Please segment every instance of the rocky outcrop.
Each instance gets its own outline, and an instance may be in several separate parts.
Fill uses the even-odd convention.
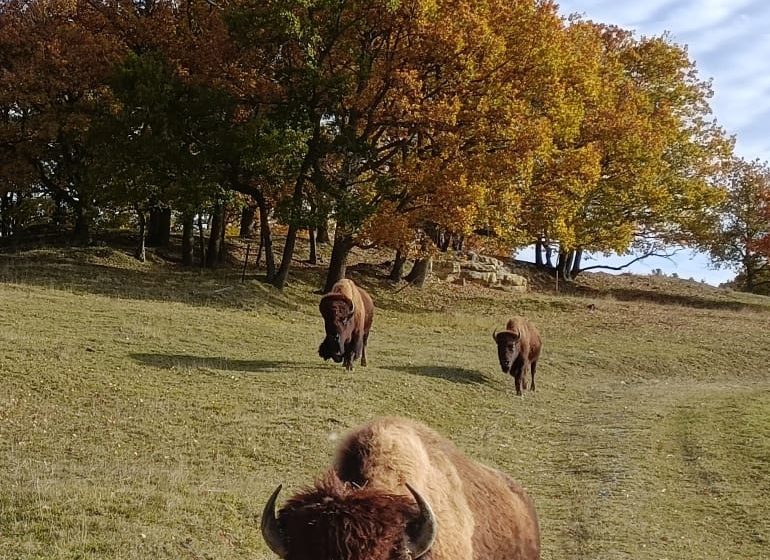
[[[433,275],[443,281],[461,283],[471,282],[489,287],[513,291],[526,292],[528,288],[526,278],[520,275],[515,274],[498,259],[472,252],[454,254],[453,258],[435,261],[433,267]]]

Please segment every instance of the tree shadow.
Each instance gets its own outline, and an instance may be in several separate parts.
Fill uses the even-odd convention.
[[[282,291],[265,282],[264,272],[250,267],[242,283],[240,267],[225,265],[213,270],[204,270],[194,267],[186,268],[173,262],[162,260],[140,264],[127,253],[109,248],[72,249],[62,252],[44,250],[13,254],[0,253],[0,282],[4,282],[65,290],[80,294],[91,294],[148,301],[175,302],[202,307],[242,309],[261,304],[295,311],[315,302],[316,297],[302,286],[308,283],[316,284],[320,275],[319,270],[299,267],[292,270],[291,282],[300,288]]]
[[[596,297],[608,296],[620,301],[644,301],[664,305],[672,305],[703,309],[738,311],[748,310],[763,311],[768,311],[768,307],[760,304],[739,301],[732,299],[713,297],[691,294],[678,294],[660,290],[636,288],[609,288],[602,291],[583,286],[581,295]]]
[[[394,366],[384,368],[392,371],[414,375],[444,379],[455,383],[464,384],[490,384],[490,380],[483,374],[477,371],[464,368],[441,366]]]
[[[238,371],[255,373],[264,372],[279,372],[289,369],[298,369],[306,366],[295,362],[290,362],[278,360],[242,360],[223,357],[200,356],[181,354],[166,354],[132,353],[129,357],[142,364],[164,369],[196,369],[201,368],[228,371]]]

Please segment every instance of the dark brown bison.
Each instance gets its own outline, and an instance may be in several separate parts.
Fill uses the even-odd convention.
[[[360,357],[362,366],[366,366],[366,347],[373,318],[374,306],[372,299],[367,292],[348,279],[343,279],[334,284],[330,292],[323,296],[319,304],[319,308],[324,321],[326,336],[319,348],[319,354],[324,360],[333,359],[336,363],[343,362],[347,370],[353,370],[353,361]]]
[[[536,368],[542,346],[542,339],[536,327],[526,318],[518,316],[509,320],[505,330],[493,333],[493,338],[497,345],[500,367],[504,373],[508,373],[514,377],[517,396],[522,394],[522,389],[526,390],[527,386],[526,375],[529,370],[531,374],[531,390],[535,391],[535,378]]]
[[[268,499],[262,515],[262,533],[270,549],[286,560],[479,560],[538,560],[540,547],[539,525],[533,503],[523,488],[503,473],[472,460],[459,451],[452,443],[422,424],[402,418],[380,418],[352,431],[340,446],[333,468],[311,488],[289,499],[276,517],[275,504],[281,485]]]

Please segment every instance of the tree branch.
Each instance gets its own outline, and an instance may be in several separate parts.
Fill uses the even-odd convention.
[[[670,257],[671,257],[679,251],[674,251],[670,253],[666,253],[648,252],[634,259],[623,265],[617,267],[606,265],[595,265],[579,269],[581,273],[588,270],[597,269],[615,270],[616,271],[622,270],[630,266],[635,263],[650,257],[655,257],[664,258],[672,262]]]

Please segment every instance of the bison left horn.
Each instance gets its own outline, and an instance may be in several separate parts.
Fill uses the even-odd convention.
[[[264,540],[270,549],[281,558],[285,558],[288,552],[286,544],[275,515],[275,503],[283,485],[279,485],[269,498],[263,510],[261,522],[261,529]]]
[[[496,343],[497,341],[497,337],[496,339],[497,334],[496,327],[493,332],[493,339]]]
[[[406,486],[415,499],[419,508],[420,512],[417,518],[408,525],[407,532],[407,547],[411,555],[411,558],[416,559],[423,555],[432,547],[436,534],[436,522],[434,514],[430,506],[420,494],[417,490],[407,483]]]

